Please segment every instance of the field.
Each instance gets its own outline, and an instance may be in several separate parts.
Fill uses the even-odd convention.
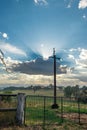
[[[19,93],[25,93],[27,95],[33,95],[46,96],[53,96],[53,90],[51,89],[52,90],[48,89],[50,90],[41,89],[34,92],[33,90],[17,90],[12,92],[16,94]],[[63,91],[61,91],[57,90],[57,97],[59,97],[64,96],[64,95]]]
[[[78,118],[79,116],[78,105],[75,101],[74,98],[72,101],[64,98],[59,98],[59,97],[63,96],[63,92],[57,90],[57,95],[58,96],[57,102],[59,106],[59,109],[53,110],[51,107],[53,103],[53,98],[50,96],[53,96],[53,91],[51,90],[39,90],[35,92],[32,90],[20,90],[22,91],[18,90],[11,92],[15,94],[20,93],[26,93],[26,95],[28,95],[26,99],[25,116],[25,125],[26,123],[27,127],[16,127],[18,126],[11,127],[7,127],[5,128],[1,127],[1,130],[20,130],[37,130],[36,125],[38,126],[38,130],[42,130],[42,129],[45,123],[45,127],[44,130],[85,130],[87,129],[87,105],[85,104],[80,104],[80,117],[82,116],[83,121],[81,120],[80,120],[81,122],[86,121],[86,123],[83,125],[78,125],[79,120]],[[5,106],[9,106],[9,104]],[[7,118],[9,119],[8,116]],[[30,95],[32,96],[29,96]],[[48,96],[50,97],[47,97]],[[11,102],[10,103],[11,105]],[[8,114],[9,116],[9,113]],[[32,127],[29,127],[30,126]]]

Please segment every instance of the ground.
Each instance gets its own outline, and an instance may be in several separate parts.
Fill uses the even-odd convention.
[[[78,125],[74,123],[74,124],[67,122],[69,123],[64,123],[58,126],[55,125],[45,126],[45,128],[44,128],[40,126],[32,126],[34,127],[25,126],[19,127],[20,126],[7,127],[3,127],[5,128],[1,127],[0,130],[87,130],[87,127],[86,126]]]

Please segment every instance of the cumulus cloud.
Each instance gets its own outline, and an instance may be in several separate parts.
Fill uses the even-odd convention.
[[[86,49],[82,49],[80,55],[79,54],[80,59],[85,60],[87,60],[87,50]]]
[[[27,74],[34,75],[53,75],[53,60],[47,59],[49,60],[44,60],[41,58],[36,59],[35,61],[27,62],[20,63],[16,65],[16,66],[12,68],[13,70],[13,71]],[[57,62],[57,74],[66,73],[66,69],[62,67],[61,69],[59,62]]]
[[[70,54],[67,56],[71,59],[75,59],[73,55]]]
[[[80,9],[82,9],[87,8],[87,0],[80,0],[78,7]]]
[[[2,50],[0,50],[0,59],[2,63],[5,67],[6,69],[6,64],[4,60],[4,52],[3,54]]]
[[[13,60],[11,57],[7,57],[6,59],[5,57],[5,61],[7,65],[7,68],[10,68],[12,73],[7,75],[3,75],[2,80],[3,78],[6,83],[21,84],[19,83],[26,84],[48,84],[53,83],[53,72],[54,74],[53,65],[53,59],[49,59],[45,60],[41,58],[35,59],[37,60],[21,62],[17,60]],[[87,83],[86,78],[87,80],[87,50],[85,49],[79,48],[75,49],[73,48],[67,51],[66,50],[66,56],[64,51],[65,58],[64,56],[64,59],[62,54],[62,56],[63,60],[68,60],[72,63],[70,64],[74,63],[73,66],[68,66],[67,62],[63,61],[63,62],[57,62],[57,76],[56,78],[58,79],[57,82],[58,85],[76,85],[76,84],[83,85]],[[3,83],[3,81],[0,81],[0,83]],[[18,75],[13,75],[16,74]],[[5,78],[6,76],[6,80]],[[74,62],[75,61],[77,62]],[[59,75],[60,74],[62,75]]]
[[[8,58],[5,58],[6,68],[8,72],[12,72],[12,66],[14,66],[14,67],[18,64],[22,62],[18,60],[14,60],[10,57],[6,57]]]
[[[87,50],[86,49],[82,49],[79,55],[79,57],[80,58],[76,59],[76,65],[77,65],[84,68],[85,67],[86,69],[87,65]]]
[[[48,4],[47,0],[34,0],[35,4],[40,5],[47,5]]]
[[[4,52],[8,52],[14,54],[26,56],[26,53],[22,50],[18,48],[17,47],[12,45],[8,43],[4,43],[2,42],[0,43],[0,47]]]

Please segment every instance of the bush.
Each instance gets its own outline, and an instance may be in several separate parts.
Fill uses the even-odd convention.
[[[12,99],[11,96],[7,96],[9,95],[5,96],[1,96],[1,100],[7,102],[11,102]],[[6,91],[2,94],[12,94],[12,91]]]

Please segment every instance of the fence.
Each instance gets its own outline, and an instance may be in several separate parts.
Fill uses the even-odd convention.
[[[4,125],[12,125],[14,124],[23,125],[24,121],[24,112],[25,98],[25,94],[23,93],[18,93],[17,95],[13,94],[0,94],[0,126],[2,125],[6,126]]]
[[[76,123],[83,124],[87,125],[87,104],[83,104],[78,101],[80,100],[76,101],[74,97],[69,99],[64,97],[57,97],[57,103],[59,106],[59,108],[57,109],[52,109],[51,107],[53,103],[53,97],[39,96],[28,96],[30,95],[26,96],[26,100],[25,113],[25,124],[28,125],[49,125],[53,124],[57,125],[63,122],[67,121],[71,121]]]
[[[57,125],[63,122],[69,121],[74,122],[79,124],[83,124],[87,125],[87,104],[80,103],[79,100],[77,102],[74,97],[69,99],[70,98],[61,97],[57,97],[56,100],[59,107],[60,108],[54,109],[52,109],[52,105],[54,101],[54,99],[53,97],[41,96],[33,96],[29,95],[25,96],[25,94],[21,93],[20,93],[16,95],[10,94],[11,95],[5,94],[0,94],[0,125],[4,123],[4,126],[6,122],[8,125],[12,124],[16,122],[19,125],[24,125],[22,124],[29,125],[44,125],[42,126],[49,125]],[[9,121],[12,116],[11,122],[9,124],[8,120]],[[4,116],[4,120],[3,118]],[[12,98],[9,98],[10,97]]]

